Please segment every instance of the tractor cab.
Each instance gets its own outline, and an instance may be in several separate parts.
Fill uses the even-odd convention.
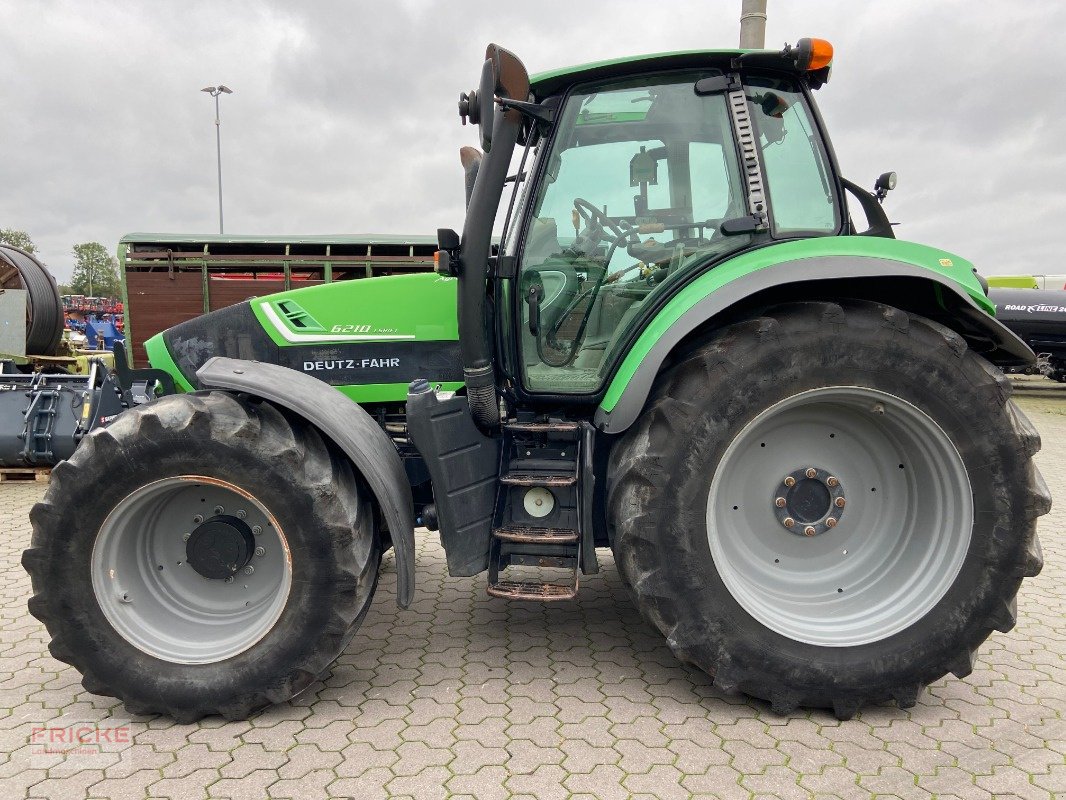
[[[769,197],[750,196],[726,88],[728,79],[720,68],[703,68],[624,77],[577,86],[566,96],[552,140],[539,145],[533,189],[521,225],[515,225],[504,245],[518,261],[521,342],[519,368],[522,384],[528,391],[587,395],[599,389],[644,311],[710,265],[752,245],[757,236],[780,238],[837,234],[842,222],[830,160],[808,98],[796,77],[752,76],[744,90],[749,106],[745,109],[766,174]]]
[[[740,252],[785,240],[832,236],[850,231],[842,183],[810,92],[828,80],[833,48],[825,41],[807,39],[780,52],[710,51],[649,56],[590,65],[528,78],[520,61],[502,48],[490,45],[480,88],[461,96],[460,114],[480,125],[484,155],[477,167],[460,254],[450,260],[465,287],[460,290],[460,337],[469,356],[468,386],[489,379],[488,364],[505,377],[504,397],[513,402],[548,396],[565,403],[598,400],[637,335],[664,303],[697,276]],[[496,255],[488,253],[488,226],[480,205],[487,198],[493,210],[502,198],[510,182],[509,209]],[[497,342],[488,341],[484,319],[482,276],[494,280]],[[495,398],[486,393],[480,412],[489,424],[497,417]],[[520,166],[513,175],[505,174],[520,151]],[[486,275],[478,260],[483,252],[491,269]]]

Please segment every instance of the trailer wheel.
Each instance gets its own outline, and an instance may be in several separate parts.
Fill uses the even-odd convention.
[[[131,713],[163,713],[185,723],[213,713],[237,720],[268,704],[285,701],[306,688],[344,650],[368,609],[376,583],[381,552],[367,494],[344,457],[334,452],[314,429],[269,405],[212,392],[168,397],[129,411],[85,439],[71,459],[56,466],[46,498],[32,509],[33,539],[22,560],[32,579],[31,612],[49,628],[51,655],[81,670],[86,690],[122,699]]]
[[[962,338],[938,324],[890,307],[859,302],[786,304],[725,328],[662,375],[645,413],[613,451],[609,473],[609,519],[618,569],[644,615],[663,633],[677,656],[710,672],[719,688],[768,700],[782,714],[800,706],[831,708],[844,719],[866,704],[895,699],[902,708],[912,706],[921,688],[947,673],[969,674],[977,647],[995,630],[1007,632],[1015,625],[1015,597],[1023,577],[1036,576],[1042,565],[1035,520],[1050,509],[1050,496],[1030,457],[1039,449],[1039,435],[1009,398],[1011,385],[1001,372],[967,349]]]

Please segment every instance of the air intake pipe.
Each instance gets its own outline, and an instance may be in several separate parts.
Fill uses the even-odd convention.
[[[464,170],[465,190],[465,198],[466,206],[469,207],[471,197],[478,172],[482,161],[483,155],[478,149],[468,146],[460,147],[460,159]]]
[[[482,127],[482,143],[486,154],[480,159],[464,160],[469,190],[467,210],[460,248],[461,270],[458,291],[458,322],[461,358],[471,414],[476,424],[485,431],[495,428],[500,422],[493,359],[493,341],[491,319],[487,306],[487,285],[492,229],[513,153],[522,127],[522,117],[517,110],[494,111],[491,103],[478,122]],[[495,45],[488,45],[482,87],[493,86],[497,97],[526,100],[529,95],[528,73],[516,56]],[[491,125],[491,133],[487,137],[484,127]]]

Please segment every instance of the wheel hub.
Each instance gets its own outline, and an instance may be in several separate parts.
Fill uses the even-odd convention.
[[[843,514],[846,504],[843,487],[840,480],[824,469],[812,466],[805,466],[794,470],[785,477],[776,489],[771,502],[776,518],[787,530],[797,535],[809,537],[816,536],[836,526]]]
[[[252,528],[239,518],[228,515],[217,515],[203,522],[193,531],[186,544],[186,561],[199,574],[210,579],[224,579],[234,576],[249,563],[255,550],[255,540]]]

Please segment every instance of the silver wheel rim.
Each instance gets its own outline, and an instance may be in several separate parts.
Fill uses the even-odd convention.
[[[955,581],[967,553],[973,521],[972,495],[964,462],[946,433],[924,412],[897,397],[868,388],[840,386],[806,391],[775,404],[746,425],[729,445],[710,484],[707,518],[710,549],[718,572],[734,599],[761,624],[791,639],[815,645],[842,647],[877,642],[912,626],[937,604]],[[820,494],[829,495],[827,515],[816,521],[817,511],[785,528],[793,504],[779,508],[786,477],[809,474],[818,482],[832,476],[839,482]],[[836,508],[837,495],[847,502]]]
[[[122,500],[107,517],[96,536],[91,565],[92,584],[98,604],[112,626],[129,644],[161,660],[184,664],[214,663],[240,654],[262,639],[274,626],[286,605],[292,581],[291,559],[284,533],[266,507],[244,490],[223,480],[187,474],[146,484]],[[187,543],[196,528],[223,513],[240,518],[255,536],[251,559],[228,579],[204,577],[187,562]]]

